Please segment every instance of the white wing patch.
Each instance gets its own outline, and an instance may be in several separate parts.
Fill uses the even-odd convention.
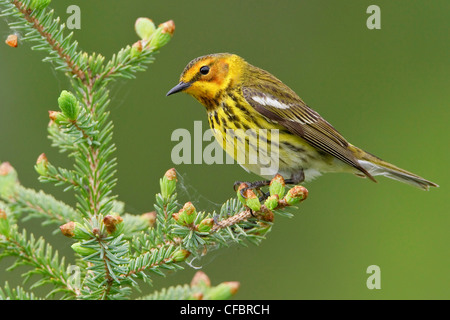
[[[286,110],[292,108],[293,104],[287,104],[279,101],[265,94],[261,95],[256,95],[252,97],[254,101],[264,106],[270,106],[275,108],[280,109]],[[301,112],[301,116],[293,117],[291,120],[302,124],[311,124],[316,122],[321,118],[318,114],[312,110],[308,112],[304,112],[306,111]],[[298,110],[297,113],[298,116]]]
[[[269,96],[265,95],[261,96],[253,96],[252,99],[256,102],[262,105],[265,105],[274,107],[280,109],[289,109],[290,107],[290,105],[282,103],[281,102],[274,99]]]

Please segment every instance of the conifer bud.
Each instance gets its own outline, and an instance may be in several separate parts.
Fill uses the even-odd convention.
[[[15,194],[17,189],[18,184],[19,186],[17,173],[14,169],[9,162],[4,162],[0,164],[0,197],[7,199],[14,197]]]
[[[213,300],[225,300],[229,299],[234,295],[236,294],[240,286],[240,283],[236,281],[231,281],[233,282],[224,282],[215,287],[211,288],[207,294],[207,298]]]
[[[288,205],[293,205],[297,203],[306,199],[308,195],[308,191],[305,187],[301,186],[294,186],[293,188],[289,190],[284,199]]]
[[[190,300],[203,300],[204,295],[203,294],[202,292],[194,292],[189,299]]]
[[[150,41],[149,46],[158,49],[167,44],[170,40],[175,30],[175,26],[174,21],[170,20],[168,21],[163,23],[159,25],[152,37]]]
[[[75,252],[83,256],[87,256],[92,254],[98,251],[92,248],[82,246],[81,243],[77,242],[78,243],[74,243],[71,247]]]
[[[274,194],[274,195],[269,196],[265,201],[264,205],[270,210],[273,210],[277,208],[278,206],[279,197],[278,194]]]
[[[211,285],[210,279],[209,278],[204,271],[197,271],[192,280],[190,284],[191,287],[210,287]]]
[[[151,36],[152,36],[156,29],[155,25],[151,19],[145,17],[141,17],[136,20],[135,25],[135,30],[138,36],[143,40],[149,40]]]
[[[172,168],[168,170],[160,181],[161,194],[165,200],[166,199],[167,199],[172,195],[176,188],[177,179],[176,170]]]
[[[93,235],[98,238],[101,236],[101,232],[99,228],[95,227],[92,229],[92,231]]]
[[[201,221],[199,225],[197,225],[197,230],[200,232],[210,232],[212,228],[214,225],[214,219],[212,218],[206,218]]]
[[[108,215],[103,218],[103,222],[105,226],[107,231],[109,234],[113,234],[117,229],[119,225],[123,222],[123,218],[117,215]]]
[[[245,183],[241,183],[238,188],[237,193],[237,197],[241,203],[245,205],[246,201],[246,199],[242,196],[241,191],[243,189],[248,188],[248,185]]]
[[[60,229],[63,235],[70,238],[74,237],[75,222],[71,221],[67,223],[61,226],[60,225]]]
[[[247,189],[245,192],[244,196],[246,197],[245,201],[245,205],[255,212],[260,211],[261,207],[261,203],[260,203],[259,199],[253,191],[252,189]]]
[[[150,212],[148,212],[141,215],[141,219],[147,222],[150,228],[154,227],[154,226],[156,222],[156,212],[154,211]]]
[[[175,25],[173,20],[170,20],[163,23],[158,26],[160,28],[162,28],[162,32],[170,34],[170,36],[173,36],[175,29]]]
[[[132,45],[130,53],[131,57],[135,57],[139,56],[142,51],[143,48],[141,40],[139,40]]]
[[[11,173],[15,173],[15,171],[14,169],[9,162],[4,162],[0,164],[0,176],[6,176],[10,174]]]
[[[42,176],[46,176],[48,172],[48,165],[49,163],[45,153],[42,153],[38,158],[35,167],[35,169],[38,174]]]
[[[188,256],[189,258],[190,252],[184,249],[180,249],[176,251],[175,251],[172,256],[174,262],[179,262],[184,261]]]
[[[0,234],[1,234],[7,237],[9,236],[9,223],[8,218],[6,212],[2,209],[0,207]]]
[[[80,106],[75,96],[71,93],[65,90],[63,90],[60,95],[58,99],[58,104],[63,114],[70,120],[76,120],[80,111]]]
[[[277,194],[281,199],[284,195],[285,189],[285,181],[283,177],[280,175],[278,174],[271,180],[269,188],[270,195],[274,195]]]
[[[197,216],[197,212],[196,212],[195,208],[191,202],[187,202],[183,207],[178,213],[178,217],[174,219],[182,225],[191,225],[194,221]]]
[[[61,112],[57,111],[47,111],[49,112],[49,116],[50,120],[57,124],[58,125],[60,125],[62,121],[67,121],[67,117]]]
[[[14,48],[18,46],[18,39],[17,35],[13,34],[12,34],[10,35],[9,35],[5,41],[5,43],[11,47],[15,47]]]
[[[273,222],[274,218],[274,214],[273,213],[271,210],[262,210],[260,214],[260,218],[265,221],[269,222]]]
[[[80,240],[86,240],[91,238],[91,234],[85,229],[83,227],[79,222],[75,222],[71,221],[59,227],[63,235],[72,238]]]

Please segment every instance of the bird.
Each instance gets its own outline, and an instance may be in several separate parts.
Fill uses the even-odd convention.
[[[384,176],[425,190],[438,185],[415,174],[400,168],[382,159],[351,144],[328,122],[308,105],[290,88],[269,72],[254,66],[238,55],[229,53],[216,53],[202,56],[194,59],[187,64],[180,76],[179,83],[166,93],[166,97],[179,92],[184,92],[192,96],[206,108],[209,124],[217,141],[227,153],[231,155],[243,168],[266,179],[249,185],[249,188],[257,188],[270,184],[270,179],[278,174],[286,178],[286,184],[297,184],[310,181],[325,173],[334,172],[348,172],[377,182],[373,176]],[[273,166],[274,160],[279,161]]]

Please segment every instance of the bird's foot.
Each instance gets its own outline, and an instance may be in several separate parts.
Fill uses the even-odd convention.
[[[261,202],[265,200],[270,196],[270,192],[265,192],[261,191],[261,187],[269,186],[273,180],[262,180],[260,181],[251,182],[237,181],[234,184],[234,189],[235,191],[239,190],[240,194],[243,198],[247,198],[245,194],[247,190],[252,189],[256,191],[259,195],[259,198]],[[301,170],[291,175],[291,178],[284,180],[279,174],[274,178],[275,180],[279,175],[283,181],[283,184],[288,185],[296,185],[304,181],[305,176],[303,170]]]
[[[262,201],[266,199],[269,195],[269,193],[265,193],[261,191],[261,187],[267,186],[270,185],[271,180],[263,180],[259,181],[251,182],[236,181],[234,184],[234,190],[237,191],[240,186],[244,184],[245,186],[239,190],[242,197],[246,198],[245,194],[247,190],[252,189],[256,191],[260,196],[260,201]]]

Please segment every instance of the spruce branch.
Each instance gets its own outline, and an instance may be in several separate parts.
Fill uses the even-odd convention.
[[[97,219],[96,226],[93,231],[95,237],[88,240],[75,243],[72,247],[74,251],[82,256],[84,261],[88,262],[88,266],[85,280],[79,296],[80,299],[99,299],[124,298],[124,293],[120,286],[120,274],[125,273],[128,261],[126,257],[128,253],[128,241],[123,240],[123,235],[115,236],[109,236],[104,227],[103,223]],[[94,290],[91,288],[97,288]]]
[[[8,282],[5,282],[4,288],[0,287],[0,300],[39,300],[34,294],[33,292],[27,292],[23,287],[17,286],[16,288],[12,288],[10,287]]]
[[[57,186],[66,184],[70,185],[63,190],[66,191],[72,188],[79,188],[83,186],[83,178],[79,177],[76,171],[63,168],[57,168],[52,165],[48,160],[45,154],[43,152],[38,158],[35,166],[35,170],[39,173],[39,180],[42,182],[53,182]]]
[[[2,16],[11,16],[19,20],[9,25],[13,29],[18,29],[26,32],[25,37],[21,40],[26,41],[37,42],[38,44],[32,47],[33,50],[46,50],[51,54],[43,61],[55,61],[58,65],[55,69],[69,72],[73,75],[84,80],[86,76],[78,62],[80,53],[76,51],[78,44],[76,41],[70,41],[74,33],[64,36],[65,26],[60,24],[60,18],[53,18],[54,10],[47,11],[44,6],[37,6],[32,3],[37,1],[29,0],[20,1],[14,0],[9,1],[1,0],[0,5],[5,8],[2,12]]]
[[[139,298],[142,300],[224,300],[232,298],[237,292],[240,286],[240,283],[235,281],[229,282],[225,282],[213,287],[208,276],[202,271],[197,271],[190,284],[180,285],[162,289],[151,294]]]
[[[161,24],[156,28],[152,20],[145,18],[139,18],[136,22],[135,27],[136,33],[142,38],[131,46],[122,49],[116,54],[112,58],[97,76],[97,79],[101,79],[107,82],[115,78],[120,77],[128,79],[132,79],[136,76],[134,74],[139,71],[145,71],[147,65],[154,61],[154,53],[167,43],[173,35],[175,28],[175,23],[171,20]]]
[[[30,289],[47,284],[51,284],[54,288],[46,295],[50,297],[57,293],[62,293],[62,299],[74,298],[75,293],[70,288],[68,284],[68,274],[66,273],[65,258],[59,259],[58,252],[53,250],[50,244],[46,243],[42,237],[36,240],[33,234],[27,235],[26,231],[18,232],[18,228],[13,219],[8,215],[0,216],[0,246],[3,250],[0,255],[0,259],[9,256],[16,257],[16,261],[8,268],[8,272],[24,264],[33,268],[23,274],[26,281],[34,275],[39,275],[42,277],[32,285]]]
[[[44,153],[39,156],[35,168],[41,182],[49,182],[75,193],[76,209],[43,192],[25,188],[19,182],[14,168],[8,162],[0,163],[0,257],[12,256],[16,259],[10,269],[24,264],[30,268],[23,274],[26,281],[36,274],[41,277],[29,289],[48,284],[52,286],[47,298],[58,294],[65,299],[126,299],[141,282],[151,284],[154,275],[164,276],[167,271],[177,271],[184,268],[183,263],[204,255],[210,250],[236,243],[243,245],[260,243],[271,229],[275,215],[290,216],[284,209],[297,204],[307,197],[307,189],[297,185],[285,193],[284,179],[279,175],[273,179],[269,189],[270,196],[263,201],[256,196],[259,190],[252,190],[241,186],[236,197],[225,202],[218,213],[198,210],[190,201],[179,203],[177,192],[177,172],[170,168],[160,180],[160,191],[155,198],[154,211],[135,216],[125,212],[125,204],[117,200],[114,188],[117,182],[116,175],[117,161],[114,155],[116,147],[113,141],[113,124],[109,117],[110,91],[109,84],[119,78],[131,79],[155,60],[155,55],[172,37],[176,25],[170,20],[157,26],[148,18],[137,18],[135,29],[140,40],[121,49],[108,60],[102,54],[89,54],[78,49],[78,43],[72,39],[73,34],[65,35],[65,27],[48,7],[50,0],[0,0],[1,15],[15,20],[8,25],[26,33],[22,40],[37,43],[31,48],[48,52],[43,61],[54,62],[55,69],[63,71],[70,79],[71,88],[62,91],[57,100],[59,111],[49,111],[48,136],[53,146],[64,152],[73,160],[73,167],[65,168],[50,163]],[[19,232],[18,222],[35,217],[41,218],[44,224],[58,224],[61,234],[71,239],[76,262],[78,284],[74,285],[65,263],[43,238],[36,239],[24,230]],[[232,297],[240,285],[236,282],[225,282],[213,287],[205,274],[197,273],[190,285],[172,287],[158,291],[142,299],[224,299]],[[7,284],[0,291],[0,298],[37,298],[20,287],[12,290]]]
[[[51,146],[59,148],[60,152],[62,153],[70,151],[68,157],[74,157],[77,153],[78,150],[74,143],[76,138],[70,136],[62,131],[56,123],[51,119],[48,125],[48,133],[49,133],[48,137],[52,142]],[[52,116],[56,116],[55,111],[49,111],[50,115],[50,119]]]
[[[78,215],[74,209],[68,205],[60,201],[56,200],[53,196],[46,194],[42,191],[37,192],[35,190],[23,187],[19,182],[16,171],[9,163],[5,162],[0,164],[0,200],[3,200],[12,210],[16,217],[23,217],[24,221],[37,217],[44,219],[43,224],[60,224],[67,221],[79,219]]]
[[[120,276],[123,278],[140,278],[146,281],[151,280],[144,271],[151,271],[159,275],[164,276],[163,270],[172,270],[183,269],[177,263],[185,260],[189,255],[188,251],[177,250],[175,246],[171,245],[165,247],[155,248],[142,254],[137,257],[130,260],[128,270]]]
[[[269,206],[262,204],[258,211],[253,211],[250,207],[245,210],[226,219],[216,222],[212,228],[211,233],[217,232],[219,230],[223,228],[227,228],[239,223],[246,221],[251,218],[255,218],[262,221],[271,222],[273,221],[273,213]],[[270,205],[278,210],[277,213],[281,213],[278,211],[293,205],[297,203],[306,199],[308,192],[306,188],[299,186],[297,186],[289,190],[288,195],[285,199],[278,200],[278,195],[275,199],[275,204]],[[271,200],[275,198],[270,199]]]
[[[274,213],[284,215],[284,208],[295,205],[307,198],[307,189],[301,186],[296,186],[289,190],[285,196],[280,200],[280,195],[284,195],[284,179],[278,175],[272,180],[269,198],[265,200],[264,204],[260,204],[258,198],[256,205],[253,197],[242,198],[240,194],[240,188],[237,192],[237,199],[231,199],[224,204],[218,214],[214,213],[198,212],[189,201],[176,213],[176,209],[180,207],[176,200],[176,173],[174,169],[169,169],[160,181],[161,193],[156,196],[156,204],[157,222],[155,233],[161,235],[155,237],[159,242],[149,243],[153,246],[158,245],[163,245],[168,241],[175,239],[180,243],[180,247],[186,249],[195,255],[205,255],[210,248],[216,248],[222,246],[227,246],[231,243],[238,243],[244,245],[246,240],[257,245],[271,228],[274,217]]]
[[[46,194],[42,191],[37,192],[31,189],[24,188],[23,186],[19,186],[17,196],[14,200],[14,208],[24,216],[23,221],[33,218],[44,218],[43,225],[52,224],[58,224],[58,225],[67,221],[79,219],[78,215],[74,209],[68,205],[60,201],[56,200],[53,196]]]

